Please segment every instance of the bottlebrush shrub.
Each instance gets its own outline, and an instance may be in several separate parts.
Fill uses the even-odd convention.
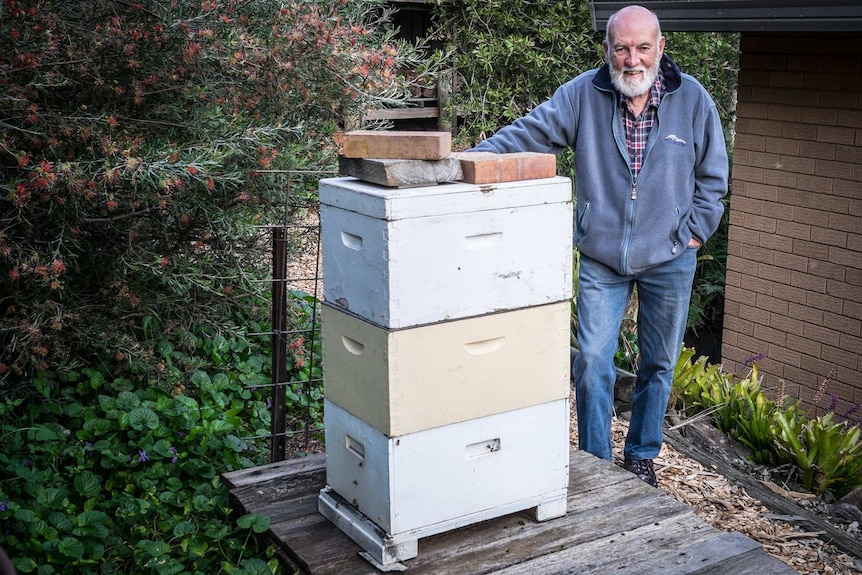
[[[268,286],[250,281],[267,258],[248,257],[258,239],[251,226],[284,218],[284,182],[271,170],[333,167],[337,159],[332,137],[340,122],[370,102],[395,102],[409,94],[400,70],[414,65],[418,47],[396,42],[382,0],[234,0],[58,1],[0,0],[0,282],[0,389],[21,397],[38,371],[71,367],[80,361],[146,359],[148,347],[140,345],[144,318],[158,317],[166,328],[227,320],[235,310],[255,305],[254,294]]]

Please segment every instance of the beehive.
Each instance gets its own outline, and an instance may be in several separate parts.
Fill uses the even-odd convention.
[[[397,329],[566,300],[572,295],[572,216],[571,187],[568,178],[555,178],[481,186],[459,183],[420,188],[396,189],[369,184],[349,177],[320,180],[324,299],[382,327]]]
[[[570,388],[569,346],[565,345],[570,333],[570,303],[566,301],[511,311],[399,330],[387,330],[326,304],[322,311],[325,396],[387,435],[392,437],[568,397]]]

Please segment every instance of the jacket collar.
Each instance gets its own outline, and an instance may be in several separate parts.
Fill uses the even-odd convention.
[[[682,82],[681,71],[675,62],[667,55],[663,55],[660,62],[660,66],[665,78],[667,93],[671,93],[677,90],[680,86]],[[610,76],[609,66],[606,62],[595,74],[592,81],[597,88],[608,91],[614,91]]]

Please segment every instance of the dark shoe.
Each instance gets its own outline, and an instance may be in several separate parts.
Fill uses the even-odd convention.
[[[657,480],[654,469],[652,459],[645,459],[643,460],[625,460],[623,466],[624,469],[634,474],[643,481],[653,487],[657,487]]]

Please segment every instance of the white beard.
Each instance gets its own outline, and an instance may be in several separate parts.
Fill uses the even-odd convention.
[[[659,68],[659,60],[658,58],[652,68],[648,69],[642,66],[634,68],[629,68],[625,67],[621,70],[617,70],[613,65],[609,65],[611,78],[613,86],[624,96],[628,98],[634,98],[642,95],[648,92],[657,79]],[[626,75],[626,72],[643,72],[639,79],[635,79]]]

